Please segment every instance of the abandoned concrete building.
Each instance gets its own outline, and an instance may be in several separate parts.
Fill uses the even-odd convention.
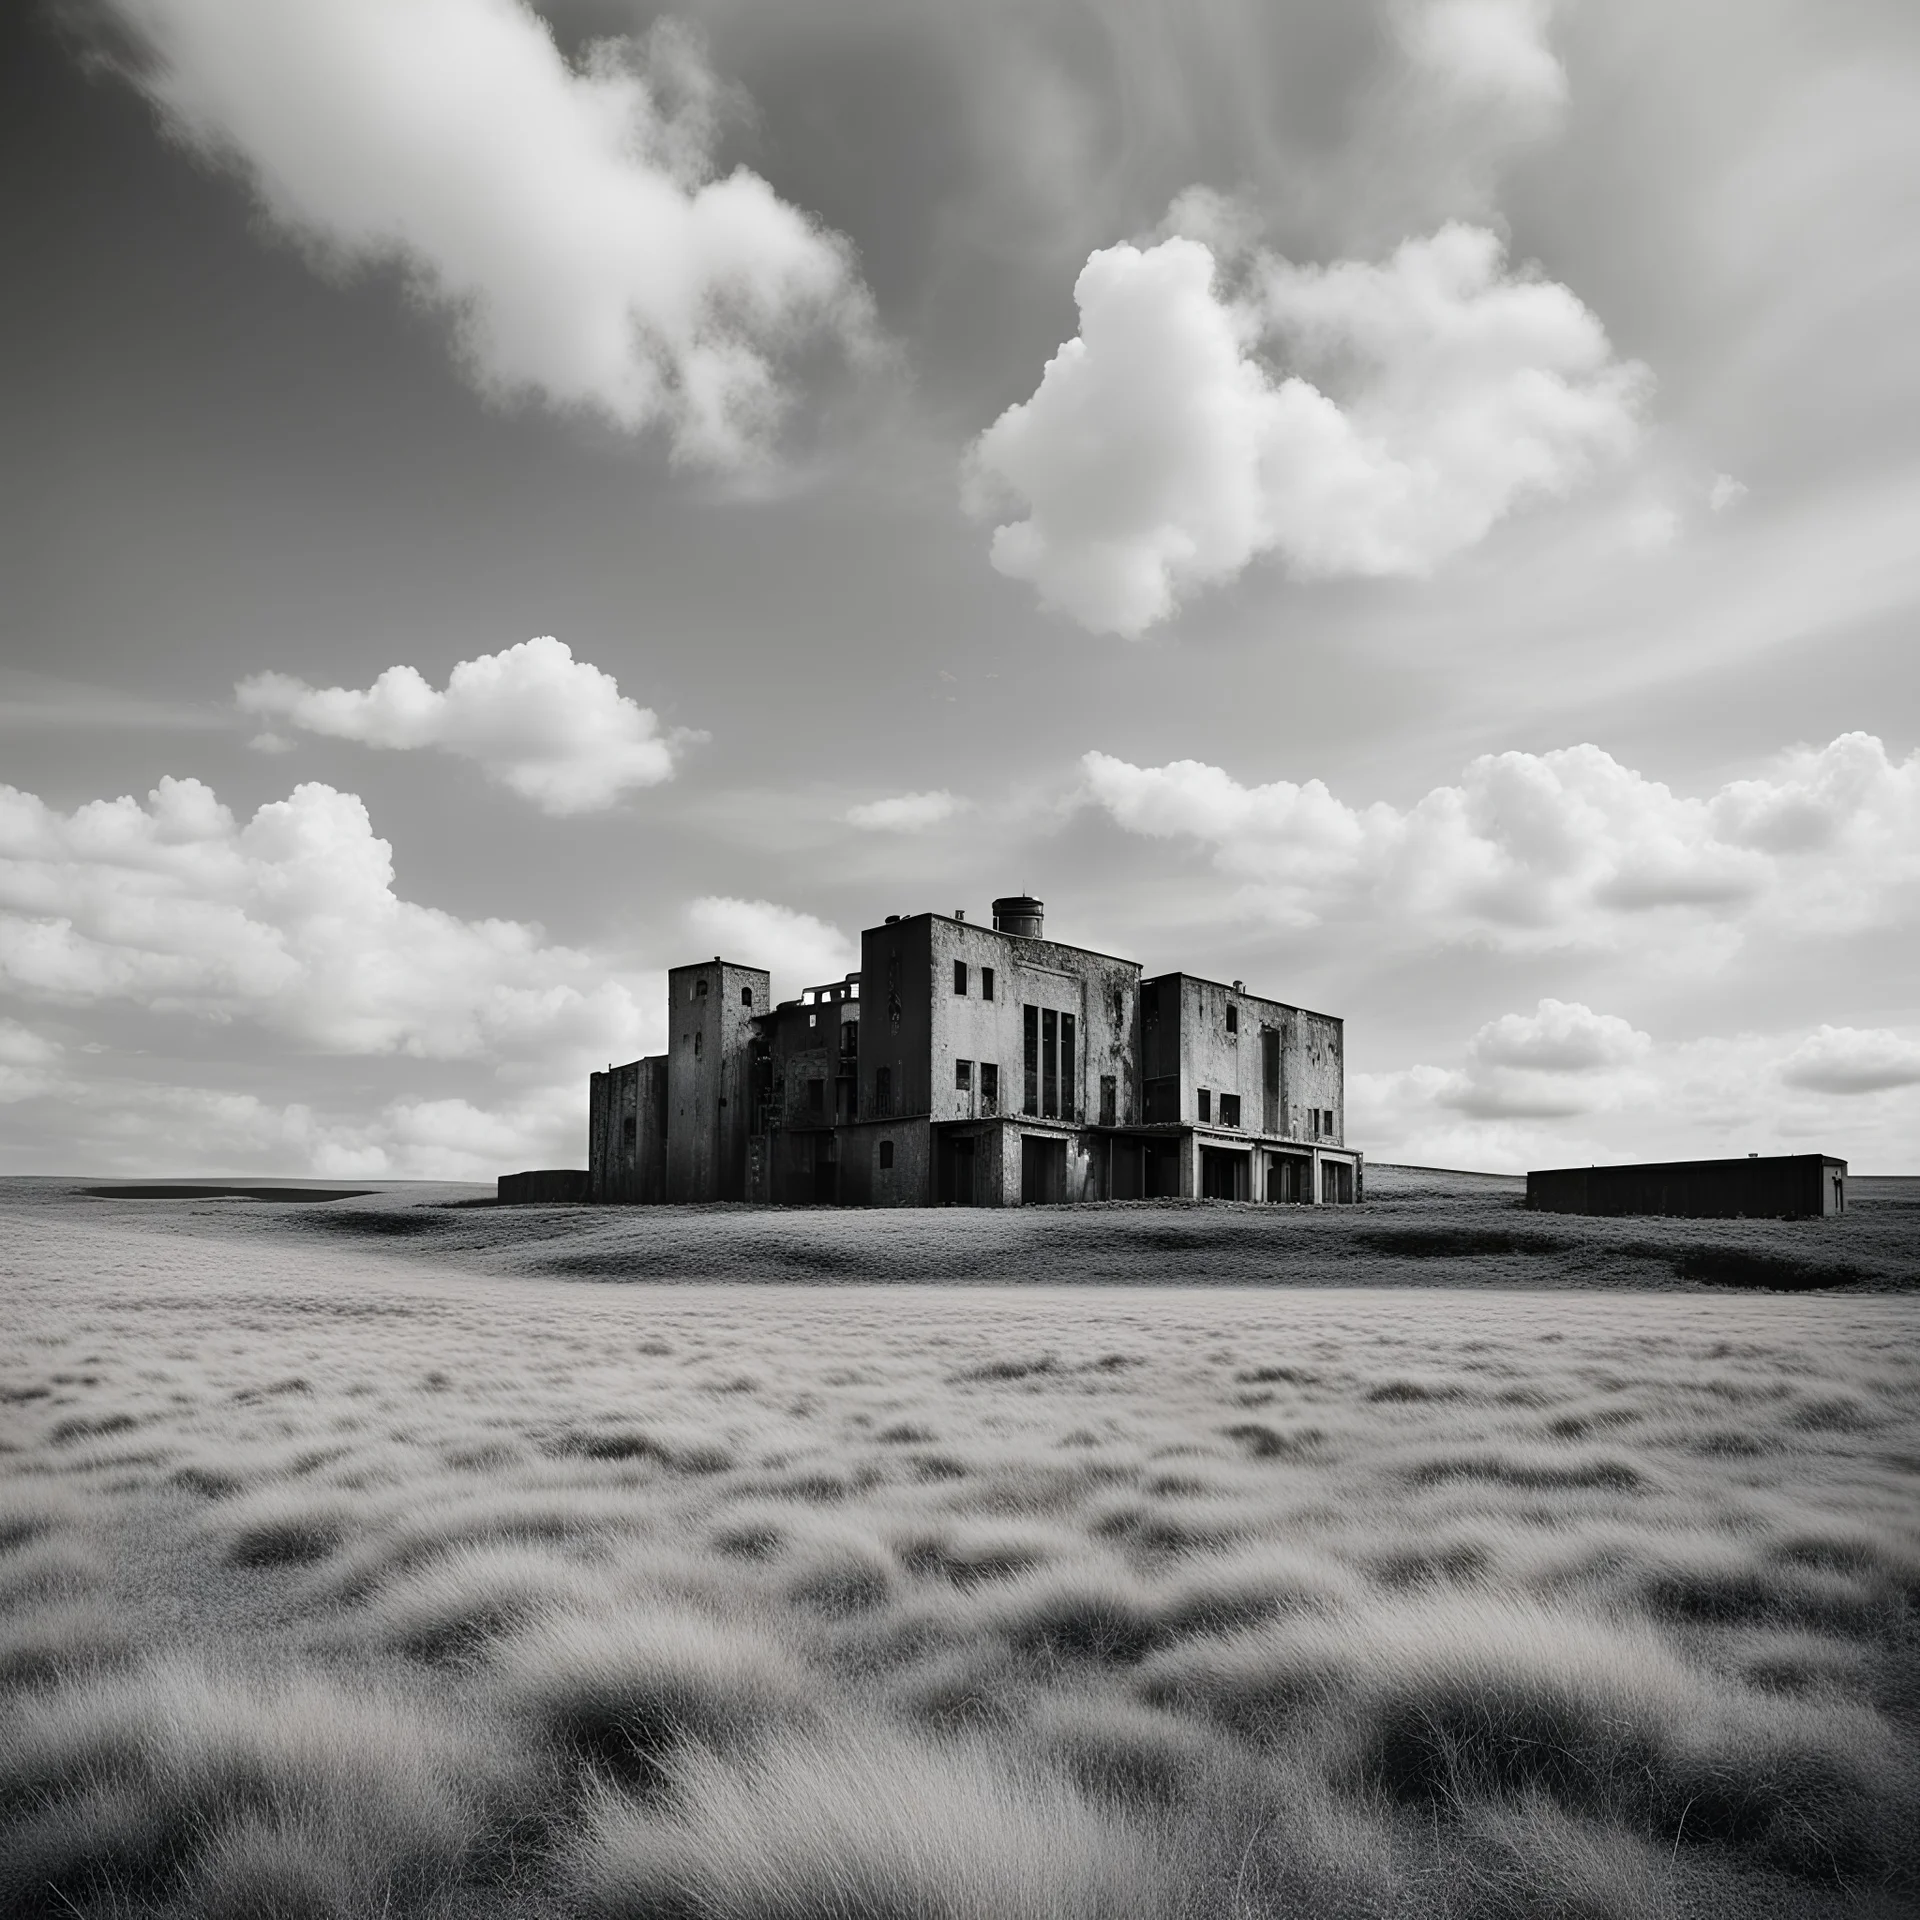
[[[860,970],[771,1007],[767,971],[714,959],[669,972],[669,1051],[591,1076],[588,1197],[597,1202],[988,1206],[1165,1196],[1348,1204],[1362,1197],[1363,1156],[1344,1144],[1343,1021],[1181,972],[1143,980],[1140,964],[1045,938],[1042,902],[1024,895],[995,900],[991,928],[954,913],[893,916],[862,934]]]

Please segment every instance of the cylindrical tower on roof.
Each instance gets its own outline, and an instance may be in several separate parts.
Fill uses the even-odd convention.
[[[1043,937],[1044,903],[1037,898],[1021,895],[996,898],[992,904],[994,930],[1009,934],[1035,938]]]

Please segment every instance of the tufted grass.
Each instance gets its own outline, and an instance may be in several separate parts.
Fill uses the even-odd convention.
[[[1576,1229],[1558,1253],[1442,1194],[1346,1225],[1307,1220],[1298,1246],[1446,1270],[1445,1290],[1211,1285],[1235,1212],[1108,1212],[1105,1243],[1070,1223],[1095,1270],[1155,1260],[1164,1288],[1028,1285],[1021,1248],[1057,1277],[1064,1241],[927,1221],[931,1265],[999,1245],[999,1286],[582,1285],[547,1270],[645,1222],[550,1219],[540,1248],[478,1211],[422,1232],[286,1226],[271,1207],[124,1220],[0,1200],[11,1257],[0,1387],[0,1913],[158,1916],[689,1916],[699,1920],[1378,1920],[1658,1920],[1771,1914],[1889,1920],[1920,1902],[1920,1308],[1901,1294],[1523,1291],[1508,1269],[1601,1258]],[[830,1222],[848,1274],[911,1254],[910,1221]],[[780,1220],[716,1214],[704,1259],[787,1232]],[[1894,1258],[1868,1233],[1846,1258]]]

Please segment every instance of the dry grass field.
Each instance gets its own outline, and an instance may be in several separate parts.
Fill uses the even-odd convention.
[[[242,1917],[579,1915],[599,1920],[1074,1920],[1195,1917],[1899,1915],[1920,1899],[1920,1185],[1860,1182],[1850,1218],[1822,1224],[1567,1221],[1524,1214],[1511,1184],[1379,1169],[1353,1211],[1160,1206],[931,1216],[494,1210],[428,1187],[323,1202],[95,1199],[68,1181],[0,1182],[0,1913]]]

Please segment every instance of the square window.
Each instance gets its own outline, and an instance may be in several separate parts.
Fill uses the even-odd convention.
[[[964,997],[968,991],[968,963],[962,960],[954,960],[953,965],[953,993]]]
[[[891,1169],[894,1163],[894,1144],[892,1140],[883,1140],[879,1143],[878,1154],[878,1163],[880,1168],[884,1170]]]
[[[992,967],[982,966],[981,971],[981,998],[986,1001],[992,1001],[995,997],[995,972]]]
[[[1219,1104],[1219,1115],[1220,1123],[1223,1127],[1236,1128],[1241,1127],[1241,1098],[1237,1095],[1230,1095],[1222,1093]]]
[[[1211,1091],[1203,1088],[1198,1090],[1197,1096],[1199,1121],[1203,1124],[1211,1124]]]
[[[955,1088],[962,1091],[971,1091],[973,1064],[970,1060],[956,1060],[955,1071]]]
[[[1229,1035],[1237,1035],[1238,1029],[1238,1008],[1230,1004],[1226,1009],[1226,1030]]]

